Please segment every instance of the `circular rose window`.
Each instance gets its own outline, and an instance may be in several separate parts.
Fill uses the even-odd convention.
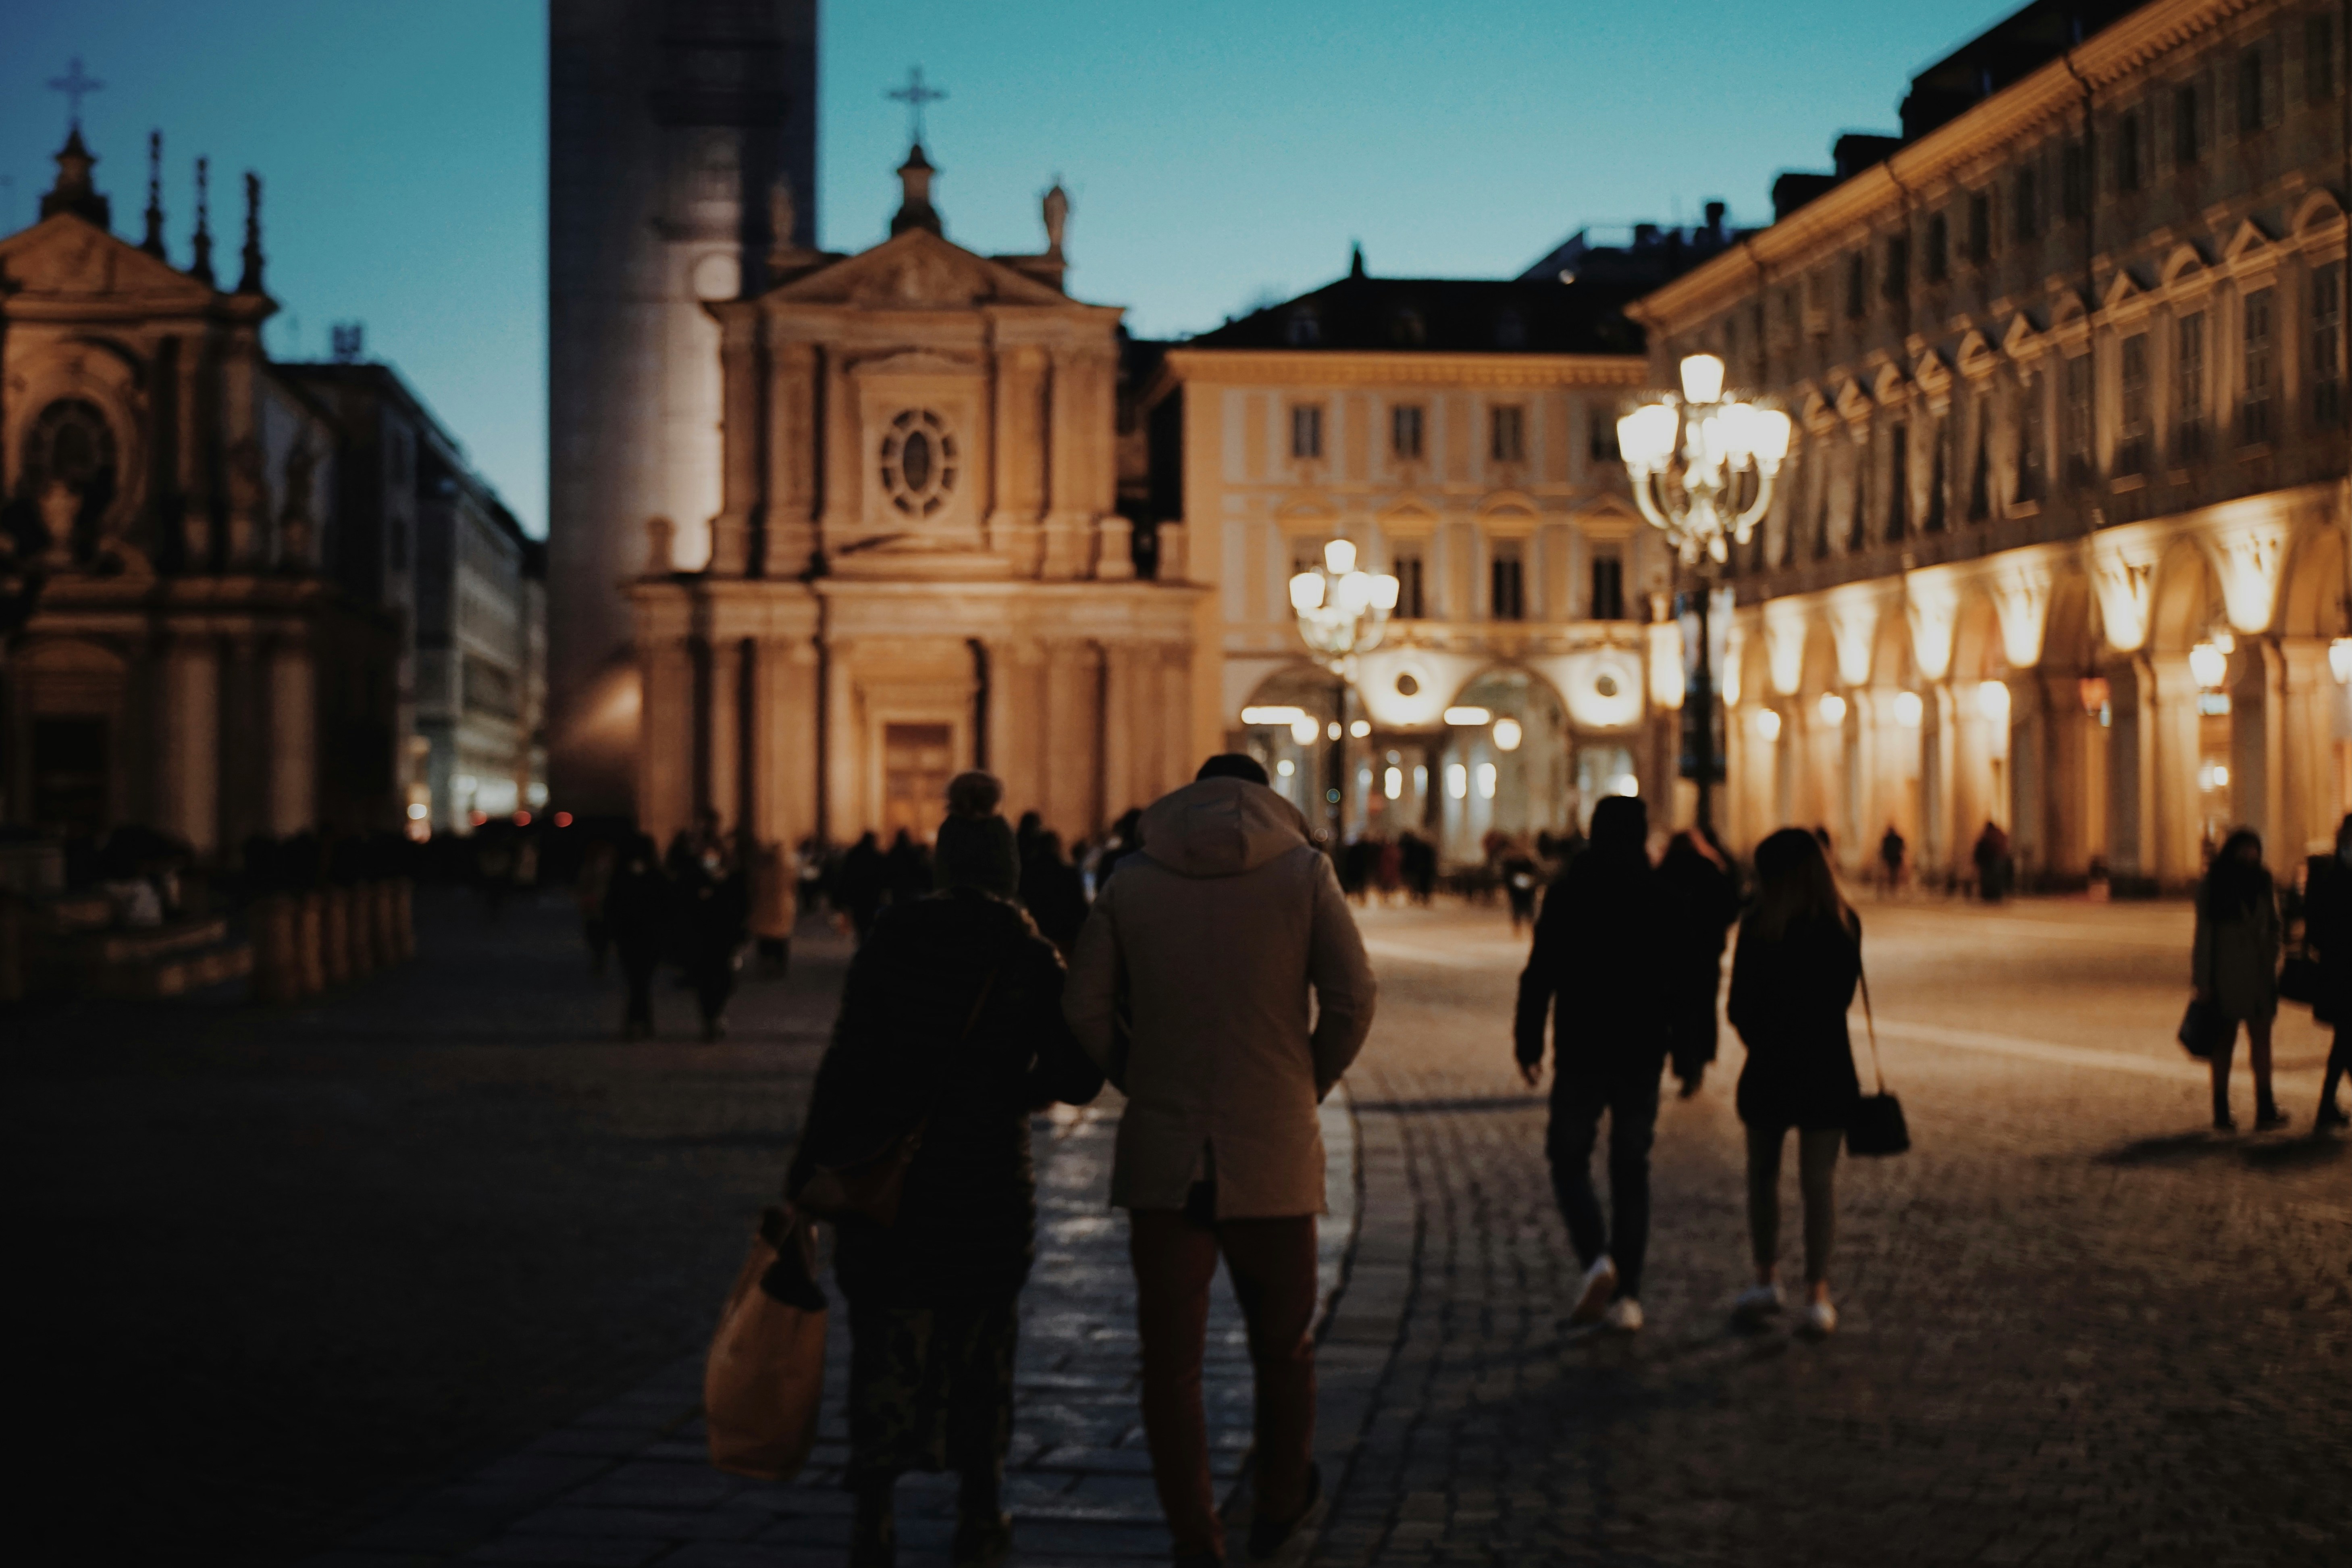
[[[908,410],[894,417],[881,445],[881,474],[885,489],[898,510],[911,517],[929,517],[947,503],[956,478],[957,454],[955,440],[939,416],[929,410]]]

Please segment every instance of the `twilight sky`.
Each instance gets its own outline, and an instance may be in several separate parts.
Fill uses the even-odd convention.
[[[1196,0],[1154,5],[1056,0],[859,0],[823,6],[819,219],[827,248],[859,249],[883,238],[907,132],[904,109],[882,97],[917,62],[950,97],[929,109],[929,146],[949,237],[977,250],[1031,250],[1043,244],[1035,200],[1057,174],[1072,195],[1070,289],[1080,298],[1125,305],[1139,336],[1181,335],[1339,275],[1358,238],[1376,275],[1513,276],[1578,226],[1692,217],[1718,195],[1740,221],[1763,221],[1776,170],[1826,165],[1829,139],[1842,129],[1892,129],[1908,73],[2014,8],[2018,0],[1798,0],[1760,7],[1707,0]],[[278,358],[323,358],[331,321],[364,321],[369,355],[394,363],[453,431],[530,531],[544,531],[544,24],[540,0],[403,0],[395,5],[254,0],[5,0],[0,13],[0,233],[32,222],[66,123],[63,97],[44,89],[74,55],[104,84],[82,116],[120,233],[141,233],[147,131],[165,132],[167,228],[175,261],[186,261],[195,155],[213,158],[214,234],[233,276],[247,167],[263,174],[269,288],[282,307],[267,341]]]

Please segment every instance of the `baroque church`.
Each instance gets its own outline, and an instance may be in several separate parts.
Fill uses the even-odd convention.
[[[1044,250],[988,258],[949,242],[929,193],[934,172],[918,142],[899,172],[903,195],[887,241],[856,256],[814,251],[778,225],[761,290],[706,307],[718,325],[721,413],[720,495],[700,569],[678,571],[673,520],[652,519],[644,569],[629,589],[643,715],[635,787],[640,825],[665,837],[707,808],[771,841],[935,827],[949,777],[972,766],[1002,776],[1009,813],[1034,809],[1064,835],[1093,834],[1119,811],[1188,778],[1215,719],[1196,724],[1194,657],[1207,595],[1197,585],[1139,578],[1118,498],[1115,422],[1119,309],[1074,301],[1063,289],[1067,200],[1057,186],[1044,198]]]

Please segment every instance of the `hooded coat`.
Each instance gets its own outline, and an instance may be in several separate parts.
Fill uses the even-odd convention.
[[[1161,798],[1143,816],[1141,852],[1128,858],[1094,903],[1074,949],[1064,1009],[1079,1042],[1129,1097],[1117,1141],[1111,1203],[1129,1208],[1182,1209],[1194,1182],[1213,1179],[1218,1218],[1297,1216],[1323,1211],[1325,1170],[1317,1105],[1355,1058],[1371,1026],[1376,983],[1328,858],[1308,842],[1301,815],[1272,789],[1240,778],[1201,779]]]

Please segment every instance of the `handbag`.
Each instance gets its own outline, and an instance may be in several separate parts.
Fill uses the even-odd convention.
[[[703,1394],[709,1458],[716,1468],[769,1481],[788,1481],[801,1470],[814,1447],[824,1383],[827,1300],[814,1279],[814,1238],[808,1226],[772,1205],[764,1211],[747,1256],[726,1300],[706,1361]]]
[[[2210,1061],[2234,1039],[2235,1022],[2223,1018],[2215,1004],[2204,997],[2192,997],[2186,1009],[2176,1036],[2191,1058]]]
[[[839,1166],[817,1165],[797,1191],[788,1194],[796,1210],[820,1219],[837,1221],[845,1217],[860,1217],[887,1228],[894,1224],[902,1201],[907,1174],[919,1152],[931,1110],[928,1103],[922,1115],[907,1131],[888,1138],[874,1152]],[[954,1043],[961,1045],[970,1036],[992,991],[996,973],[992,967],[984,978]]]
[[[1906,1152],[1911,1147],[1906,1121],[1898,1098],[1885,1089],[1866,976],[1858,964],[1857,973],[1864,1003],[1873,1058],[1875,1092],[1859,1097],[1846,1127],[1845,1146],[1852,1156],[1885,1157]]]

